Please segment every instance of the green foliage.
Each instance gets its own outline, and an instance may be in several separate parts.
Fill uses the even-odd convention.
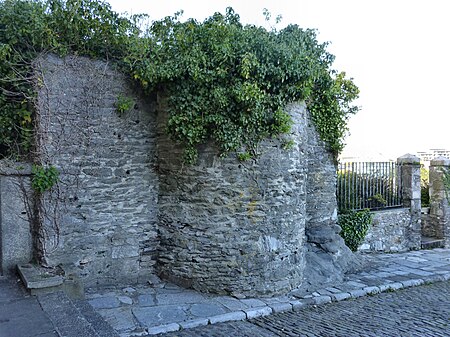
[[[421,180],[421,206],[424,207],[428,207],[430,206],[429,185],[429,172],[426,168],[422,166],[420,170]]]
[[[124,96],[120,94],[118,96],[114,105],[118,114],[121,115],[130,110],[134,107],[135,103],[133,99],[134,98]]]
[[[244,153],[238,153],[237,156],[238,160],[241,161],[246,161],[251,159],[252,158],[251,154],[247,152],[242,152]]]
[[[379,205],[383,205],[383,206],[387,204],[387,202],[385,198],[384,198],[382,194],[378,193],[369,198],[370,201],[373,201],[379,204]]]
[[[368,209],[360,211],[348,211],[339,215],[338,222],[342,230],[340,234],[344,240],[346,245],[353,251],[357,251],[358,247],[363,241],[366,235],[373,218],[372,213]]]
[[[326,51],[327,44],[318,44],[315,31],[291,25],[279,31],[241,24],[239,16],[229,7],[225,15],[217,13],[201,23],[191,19],[181,23],[177,15],[154,22],[144,32],[139,28],[144,16],[123,17],[112,11],[110,5],[98,0],[3,0],[0,4],[0,108],[2,115],[0,122],[0,156],[26,153],[30,143],[34,95],[31,62],[41,52],[53,51],[63,56],[70,53],[112,60],[141,85],[147,93],[162,89],[168,94],[169,114],[167,130],[173,140],[185,145],[185,161],[192,163],[197,160],[197,146],[211,139],[216,143],[222,155],[242,149],[253,156],[258,154],[258,144],[267,137],[278,137],[290,132],[292,120],[285,110],[289,102],[301,100],[306,101],[317,130],[336,155],[342,148],[348,116],[359,109],[350,103],[358,96],[358,90],[351,80],[331,69],[334,57]],[[119,112],[128,105],[116,104]],[[265,11],[266,19],[271,14]]]
[[[119,62],[127,55],[130,48],[140,31],[137,24],[142,16],[136,16],[129,18],[123,18],[111,10],[110,5],[102,1],[90,0],[5,0],[0,2],[0,157],[25,157],[30,151],[33,128],[35,85],[42,85],[36,78],[32,68],[32,62],[40,52],[55,52],[62,56],[70,53],[107,59]]]
[[[315,30],[304,30],[293,24],[280,31],[270,31],[251,25],[242,25],[237,14],[229,7],[225,15],[217,13],[202,23],[192,20],[180,22],[177,17],[168,17],[151,25],[147,37],[151,46],[149,56],[131,66],[134,78],[150,91],[162,87],[168,92],[170,114],[168,124],[168,131],[174,140],[186,145],[186,149],[195,158],[196,146],[210,139],[214,140],[223,154],[243,148],[253,155],[258,155],[257,146],[263,138],[290,133],[292,118],[285,112],[286,104],[293,101],[302,100],[307,101],[318,132],[336,154],[342,148],[348,114],[358,109],[349,105],[350,101],[357,97],[358,91],[350,80],[345,80],[345,73],[337,74],[330,69],[334,57],[326,51],[326,44],[318,44]]]
[[[289,150],[293,148],[295,144],[294,140],[290,139],[288,140],[284,140],[282,144],[282,148],[285,150]]]
[[[49,190],[58,182],[59,178],[59,171],[53,166],[45,167],[38,165],[32,165],[32,176],[31,185],[34,190],[39,193],[43,193]]]

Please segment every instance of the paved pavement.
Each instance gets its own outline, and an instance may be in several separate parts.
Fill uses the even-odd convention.
[[[115,288],[87,289],[86,295],[87,301],[71,301],[63,292],[31,297],[9,280],[0,278],[0,337],[65,336],[69,337],[144,336],[181,330],[172,336],[187,336],[192,333],[196,336],[258,336],[289,335],[278,322],[282,321],[291,322],[292,335],[308,335],[307,331],[316,331],[322,310],[337,306],[343,306],[338,312],[348,313],[344,316],[335,318],[336,323],[342,320],[344,326],[353,324],[352,318],[357,313],[368,311],[366,306],[377,308],[383,312],[384,300],[387,304],[392,291],[438,281],[450,281],[450,249],[434,249],[395,254],[367,255],[367,268],[356,274],[348,275],[343,282],[320,289],[314,289],[309,292],[297,290],[285,295],[271,298],[255,298],[239,299],[227,296],[203,294],[154,279],[151,285]],[[404,311],[401,304],[395,307],[396,299],[391,300],[394,312],[399,318],[402,314],[420,319],[420,312],[414,312],[414,308],[420,311],[422,299],[414,301],[414,292],[408,310]],[[434,308],[440,308],[450,302],[448,282],[440,282],[431,297],[437,299]],[[324,330],[318,335],[329,336],[356,336],[359,328],[355,328],[355,334],[334,332]],[[427,319],[442,322],[450,317],[434,317],[434,313]],[[414,326],[406,324],[403,319],[394,324],[410,329]],[[361,304],[353,299],[382,292],[374,297],[366,296]],[[379,312],[372,312],[373,317],[379,317]],[[380,299],[375,303],[363,301]],[[413,289],[432,289],[425,286]],[[314,327],[306,325],[309,321],[313,322]],[[302,317],[294,316],[301,311]],[[445,335],[450,336],[450,332],[445,330]],[[304,326],[294,322],[305,322]],[[416,324],[424,329],[429,327]],[[324,323],[323,330],[329,325]],[[448,287],[439,288],[439,284]],[[226,330],[228,334],[219,334]],[[393,335],[402,335],[402,331]],[[357,309],[352,309],[353,303]],[[409,335],[419,335],[415,332]]]
[[[202,336],[215,337],[225,337],[234,336],[247,337],[262,336],[266,337],[285,336],[296,336],[344,337],[363,336],[390,337],[395,336],[446,337],[450,336],[450,281],[438,283],[391,292],[382,293],[375,296],[366,296],[354,300],[337,302],[327,305],[307,307],[295,312],[291,311],[258,318],[247,321],[222,323],[214,326],[207,326],[160,335],[166,337],[198,337]]]
[[[53,337],[58,336],[50,319],[46,313],[42,310],[36,297],[32,297],[26,293],[25,289],[16,283],[14,279],[0,278],[0,337],[19,337],[23,336],[32,337],[36,336],[43,337]]]
[[[369,262],[365,269],[356,274],[348,275],[344,282],[309,292],[301,291],[294,291],[288,294],[271,298],[261,298],[239,299],[228,296],[214,296],[180,288],[172,284],[154,281],[152,287],[130,287],[119,289],[90,290],[87,295],[89,302],[121,336],[155,334],[222,322],[250,319],[281,312],[295,311],[305,307],[357,298],[362,296],[406,288],[436,281],[450,280],[450,249],[434,249],[395,254],[365,255]]]
[[[30,296],[17,279],[0,277],[0,337],[115,337],[119,336],[86,301],[72,301],[62,292],[58,292],[36,296]]]

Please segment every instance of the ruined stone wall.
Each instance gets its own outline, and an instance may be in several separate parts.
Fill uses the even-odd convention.
[[[285,292],[302,284],[324,283],[331,278],[339,278],[357,262],[338,234],[340,228],[336,225],[335,170],[333,160],[311,123],[304,104],[292,104],[289,109],[295,123],[292,131],[293,147],[290,151],[282,150],[279,141],[268,140],[259,146],[262,152],[258,159],[240,162],[233,156],[223,159],[218,158],[216,149],[210,144],[201,147],[199,163],[189,167],[182,164],[182,148],[173,143],[165,133],[166,108],[164,102],[144,101],[119,72],[104,62],[75,57],[59,58],[48,54],[35,63],[41,73],[38,91],[38,157],[45,164],[55,165],[61,172],[61,182],[42,199],[41,215],[45,231],[46,262],[51,266],[60,265],[68,272],[79,274],[87,285],[125,283],[143,281],[154,272],[167,279],[202,291],[250,296]],[[133,97],[136,104],[130,111],[119,115],[113,105],[119,95]]]
[[[363,252],[398,252],[410,250],[412,243],[408,241],[407,231],[411,223],[411,213],[409,208],[386,210],[373,212],[373,220],[368,232],[362,244],[359,246],[358,251]]]
[[[212,144],[201,148],[198,164],[186,168],[182,163],[182,148],[176,146],[165,134],[164,129],[166,117],[163,99],[159,112],[158,149],[160,180],[159,208],[161,241],[158,268],[160,275],[175,282],[201,291],[250,295],[279,293],[296,287],[302,282],[304,265],[304,239],[307,165],[306,154],[302,149],[307,141],[305,137],[305,106],[292,106],[289,110],[295,122],[292,132],[294,147],[289,151],[282,150],[280,141],[269,140],[261,145],[261,155],[255,160],[240,162],[232,155],[221,160]]]
[[[46,236],[47,264],[52,265],[62,265],[66,271],[79,274],[87,285],[96,284],[110,284],[136,282],[149,276],[153,271],[157,242],[157,200],[158,180],[155,170],[155,108],[153,103],[142,100],[138,92],[133,91],[123,76],[106,63],[79,57],[68,57],[61,59],[51,54],[37,60],[36,67],[40,73],[38,92],[38,157],[44,163],[56,166],[61,173],[59,185],[44,197],[42,215]],[[119,95],[133,97],[135,105],[128,111],[119,115],[114,106]]]
[[[339,234],[341,229],[337,224],[336,176],[336,168],[333,156],[328,150],[326,145],[320,138],[311,120],[308,116],[306,120],[307,124],[306,133],[303,138],[307,137],[306,147],[301,150],[307,152],[307,177],[306,186],[307,190],[306,207],[306,223],[305,232],[307,240],[305,247],[306,264],[304,288],[314,288],[318,285],[322,285],[332,281],[341,280],[345,272],[358,268],[360,264],[357,258],[348,248]]]

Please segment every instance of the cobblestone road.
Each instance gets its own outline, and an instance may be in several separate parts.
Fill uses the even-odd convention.
[[[297,312],[287,312],[251,320],[246,322],[237,322],[223,323],[161,335],[166,337],[203,336],[221,336],[225,337],[238,336],[260,337],[273,336],[343,336],[347,337],[356,336],[419,336],[446,337],[450,336],[450,282],[439,283],[390,292],[314,307],[306,307]]]

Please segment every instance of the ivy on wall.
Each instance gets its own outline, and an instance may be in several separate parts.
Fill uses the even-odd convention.
[[[147,93],[163,89],[168,96],[169,112],[167,131],[173,140],[185,145],[185,162],[196,162],[198,145],[212,139],[217,145],[222,155],[239,150],[241,159],[258,155],[258,146],[263,139],[288,134],[293,122],[284,109],[289,102],[302,100],[306,102],[317,130],[334,155],[342,149],[349,115],[358,111],[351,103],[358,95],[358,90],[351,80],[331,68],[334,57],[326,51],[327,45],[318,43],[315,31],[292,25],[278,31],[241,23],[239,16],[229,7],[225,14],[216,13],[202,23],[192,19],[182,22],[177,15],[153,22],[145,30],[140,23],[146,15],[123,17],[112,11],[109,4],[95,0],[6,0],[0,2],[0,108],[0,153],[1,157],[27,154],[31,144],[34,85],[40,85],[33,77],[32,62],[40,52],[54,52],[60,55],[75,54],[112,60],[144,88]]]

